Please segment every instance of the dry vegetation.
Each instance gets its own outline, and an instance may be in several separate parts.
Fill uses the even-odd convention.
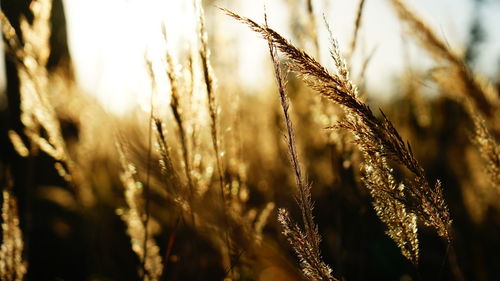
[[[211,60],[225,54],[212,47],[201,1],[193,1],[193,19],[197,20],[188,52],[182,55],[167,48],[161,58],[144,60],[151,80],[151,101],[147,114],[139,110],[119,119],[106,112],[79,89],[63,70],[49,70],[51,0],[33,0],[30,6],[31,17],[20,19],[20,32],[0,13],[6,53],[18,69],[21,130],[5,127],[6,152],[17,151],[0,161],[2,192],[2,236],[0,252],[0,279],[5,280],[400,280],[499,280],[500,148],[498,144],[500,101],[497,87],[476,71],[401,0],[388,0],[409,37],[434,60],[435,67],[423,72],[411,67],[397,79],[398,90],[393,99],[373,112],[369,104],[370,88],[364,88],[363,75],[373,53],[365,56],[359,80],[350,76],[351,65],[342,55],[354,56],[362,29],[365,0],[361,0],[354,16],[350,50],[341,51],[326,17],[318,21],[312,1],[287,1],[291,14],[304,16],[299,43],[292,42],[268,25],[266,14],[263,24],[223,8],[209,7],[217,17],[232,17],[234,25],[244,24],[267,44],[277,86],[248,96],[231,74],[218,75],[218,65]],[[317,60],[322,48],[329,48],[334,71]],[[440,94],[433,96],[425,94],[424,82],[436,84]],[[319,30],[328,31],[331,46],[320,46]],[[162,26],[164,41],[170,40],[168,26]],[[167,106],[156,101],[162,96],[169,96]],[[168,81],[168,92],[162,92],[161,81]]]

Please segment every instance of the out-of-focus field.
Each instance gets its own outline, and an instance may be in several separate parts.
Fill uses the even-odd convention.
[[[258,18],[246,19],[245,11],[213,1],[187,1],[180,14],[187,15],[177,27],[173,19],[158,23],[138,68],[139,84],[121,97],[116,89],[106,98],[102,87],[96,95],[72,63],[67,37],[66,21],[71,21],[60,0],[2,1],[0,18],[5,52],[6,91],[0,102],[0,183],[2,190],[0,280],[442,280],[500,280],[500,244],[500,102],[498,77],[484,75],[479,64],[488,29],[479,11],[488,1],[472,1],[466,40],[452,44],[403,0],[385,0],[391,16],[400,27],[401,54],[398,73],[381,73],[379,82],[372,69],[384,71],[383,59],[374,59],[387,44],[369,45],[364,38],[377,36],[366,32],[369,0],[355,1],[354,9],[344,16],[350,19],[346,42],[338,42],[335,24],[329,36],[330,16],[321,14],[328,1],[293,0],[268,5]],[[107,74],[97,66],[98,79],[113,79],[126,85],[131,77]],[[259,38],[263,49],[245,48],[238,36]],[[116,45],[116,66],[129,59],[128,53]],[[127,95],[135,90],[142,97],[139,101]],[[88,46],[102,45],[97,36]],[[492,59],[489,70],[500,66]]]

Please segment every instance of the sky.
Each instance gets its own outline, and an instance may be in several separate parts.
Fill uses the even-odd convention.
[[[167,47],[175,50],[186,49],[195,27],[191,1],[180,0],[65,0],[70,51],[75,65],[78,82],[85,91],[91,93],[109,110],[118,113],[122,113],[133,107],[147,102],[151,86],[145,66],[145,57],[158,59]],[[360,47],[352,59],[354,77],[362,57],[376,47],[376,52],[367,71],[367,86],[381,93],[391,93],[391,78],[404,67],[402,38],[397,18],[387,0],[366,0],[363,22],[360,32]],[[272,81],[267,52],[266,43],[247,28],[227,17],[213,6],[205,12],[210,19],[207,32],[217,34],[218,43],[228,48],[212,50],[214,60],[230,55],[239,62],[231,66],[248,92],[257,91],[262,85],[261,81]],[[466,41],[472,6],[472,0],[406,0],[410,5],[455,49],[460,50]],[[228,8],[262,23],[264,4],[269,17],[270,26],[291,39],[288,14],[285,5],[288,0],[266,0],[242,1],[218,0],[214,5]],[[357,1],[349,0],[324,1],[317,0],[315,4],[318,20],[324,15],[332,27],[342,49],[347,50],[350,43]],[[484,0],[485,4],[481,12],[488,40],[483,44],[478,68],[487,75],[494,77],[500,54],[500,34],[496,30],[500,25],[500,1]],[[420,51],[410,46],[409,50],[412,65],[425,68],[430,63]],[[322,21],[318,21],[322,50],[320,58],[323,63],[332,65],[327,56],[328,46]],[[166,46],[161,33],[161,23],[166,25],[168,42]]]

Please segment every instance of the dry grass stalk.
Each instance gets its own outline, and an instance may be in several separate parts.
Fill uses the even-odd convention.
[[[309,27],[307,30],[309,31],[311,40],[313,41],[314,47],[314,52],[318,57],[320,53],[319,37],[318,39],[317,28],[316,17],[314,12],[314,8],[313,1],[311,0],[307,0],[307,11],[309,22]]]
[[[142,193],[144,198],[145,203],[143,208],[144,212],[143,221],[144,228],[143,237],[143,245],[142,247],[143,251],[143,255],[141,259],[142,275],[141,274],[142,279],[148,279],[148,273],[149,271],[146,267],[146,263],[148,259],[148,253],[149,249],[148,244],[150,241],[150,235],[148,226],[151,218],[150,207],[150,188],[151,184],[150,180],[151,176],[151,163],[153,140],[153,136],[154,106],[154,97],[156,86],[156,82],[155,78],[153,74],[153,65],[151,61],[146,60],[146,64],[149,72],[152,84],[152,90],[150,98],[150,103],[148,123],[148,136],[147,159],[146,182],[144,190]],[[160,261],[161,264],[161,258]]]
[[[408,24],[412,31],[415,32],[415,35],[423,47],[432,55],[439,60],[443,59],[456,64],[461,64],[462,62],[457,55],[454,54],[449,48],[445,42],[444,42],[412,11],[400,0],[391,0],[391,3],[396,10],[400,19],[407,24]]]
[[[15,198],[7,188],[3,192],[2,217],[2,243],[0,246],[0,279],[7,281],[22,281],[27,271],[27,265],[23,258],[23,249],[24,245],[21,230],[19,226],[19,221],[17,207],[17,203]]]
[[[331,53],[337,67],[337,74],[331,74],[313,58],[303,51],[295,47],[279,34],[270,28],[258,24],[253,21],[226,10],[223,10],[230,16],[248,25],[251,29],[270,41],[293,62],[292,69],[301,75],[302,79],[312,88],[328,99],[340,105],[344,108],[347,120],[335,127],[345,128],[352,132],[355,138],[355,142],[365,157],[364,169],[366,173],[373,173],[372,169],[380,169],[378,157],[384,157],[405,167],[412,175],[402,184],[395,186],[386,186],[381,182],[375,186],[367,182],[367,188],[374,189],[374,193],[384,194],[402,204],[409,211],[406,213],[413,213],[426,225],[434,228],[438,235],[447,241],[451,240],[450,228],[451,221],[447,207],[444,201],[441,188],[439,183],[432,188],[425,178],[424,171],[415,158],[409,144],[404,142],[392,124],[384,114],[382,119],[376,118],[369,107],[358,98],[356,88],[350,80],[348,70],[339,54],[338,46],[333,38]],[[376,171],[380,175],[388,174],[392,176],[392,169],[388,169]],[[407,245],[413,245],[416,241],[410,240],[399,246],[406,249]],[[386,212],[390,212],[393,210],[380,210]],[[407,229],[415,229],[410,225]],[[406,219],[407,223],[414,220]],[[400,228],[393,231],[402,231]],[[412,256],[417,256],[416,252]]]
[[[499,146],[495,138],[499,133],[500,128],[497,121],[499,114],[500,102],[499,95],[495,87],[479,76],[473,74],[461,56],[452,52],[440,38],[411,10],[400,0],[392,0],[391,2],[395,8],[400,19],[407,23],[418,38],[422,46],[438,61],[446,61],[450,66],[439,69],[433,72],[433,77],[444,91],[452,93],[460,93],[458,99],[464,106],[474,124],[475,130],[472,140],[481,154],[488,172],[492,186],[496,191],[500,190],[500,181],[498,175],[498,171],[500,171],[499,150]],[[494,134],[489,134],[488,126]]]
[[[238,258],[242,258],[243,254],[255,257],[257,249],[262,245],[263,239],[262,231],[270,214],[274,208],[274,203],[268,203],[264,209],[260,212],[256,209],[251,209],[247,211],[245,205],[247,199],[243,199],[238,196],[238,199],[233,198],[231,209],[225,208],[217,201],[207,200],[209,198],[214,198],[218,193],[215,189],[210,189],[196,197],[193,203],[193,209],[189,208],[187,201],[189,197],[187,184],[180,179],[172,161],[165,134],[164,126],[158,118],[155,118],[155,130],[157,134],[158,144],[158,151],[160,154],[160,165],[163,175],[167,178],[164,182],[168,192],[167,196],[175,203],[175,210],[179,215],[186,214],[191,214],[197,218],[196,223],[196,231],[213,239],[214,244],[221,246],[221,253],[226,254],[226,233],[228,239],[230,238],[238,248]],[[230,269],[226,269],[228,273],[236,270],[237,261],[233,260]],[[209,208],[212,212],[205,212]],[[226,215],[228,211],[231,215]]]
[[[190,152],[188,146],[188,142],[187,135],[183,120],[182,112],[179,101],[180,101],[180,96],[178,82],[179,78],[175,70],[175,65],[174,59],[171,54],[169,49],[167,48],[165,56],[167,77],[168,77],[170,83],[171,95],[171,99],[170,106],[179,131],[179,136],[181,143],[182,153],[184,161],[184,168],[189,188],[191,199],[194,195],[194,186],[192,177],[191,172],[191,161]],[[168,42],[167,39],[165,26],[163,26],[163,33],[165,42]]]
[[[271,39],[267,38],[271,57],[278,86],[281,105],[287,131],[286,138],[290,160],[294,171],[297,190],[296,199],[301,212],[304,229],[293,223],[285,209],[280,209],[278,219],[283,228],[283,233],[287,238],[291,246],[293,247],[301,262],[301,267],[304,274],[308,280],[338,280],[331,276],[332,270],[322,261],[319,247],[321,238],[318,232],[318,228],[314,221],[313,213],[313,204],[310,191],[311,187],[304,178],[299,160],[295,141],[295,137],[291,118],[289,114],[289,101],[285,89],[285,85],[284,78],[279,65],[277,51]],[[267,16],[266,18],[266,28],[267,26]]]
[[[374,56],[378,48],[378,46],[374,46],[368,54],[363,60],[363,62],[361,68],[359,72],[359,78],[360,84],[359,89],[360,87],[361,92],[365,92],[364,90],[366,82],[366,71],[368,68],[368,67],[372,61],[372,59]]]
[[[9,138],[14,148],[19,155],[23,157],[28,157],[29,155],[29,150],[25,145],[21,137],[13,130],[9,130],[8,133]]]
[[[169,147],[167,141],[164,131],[164,126],[162,122],[159,118],[155,117],[154,120],[155,127],[155,131],[157,138],[157,149],[160,155],[159,163],[162,174],[167,177],[166,183],[167,191],[171,194],[175,194],[180,191],[184,190],[184,184],[181,180],[177,172],[174,167],[170,153]]]
[[[493,136],[489,131],[484,120],[480,116],[476,114],[473,118],[475,130],[472,140],[476,145],[479,150],[481,156],[486,164],[486,170],[489,176],[489,179],[492,185],[492,186],[496,188],[497,195],[500,195],[500,145],[498,145]]]
[[[150,118],[151,124],[151,131],[153,131],[156,137],[154,143],[156,150],[159,154],[160,158],[158,159],[161,173],[164,178],[165,189],[172,200],[181,208],[187,210],[191,217],[193,225],[195,224],[195,217],[193,211],[193,203],[195,199],[195,187],[191,175],[191,170],[189,153],[186,133],[179,103],[178,77],[174,70],[174,64],[173,59],[167,50],[166,57],[166,72],[171,84],[172,98],[170,106],[179,129],[179,137],[181,141],[182,150],[182,154],[184,162],[184,170],[186,174],[187,184],[182,180],[175,167],[165,133],[165,127],[160,118],[153,113],[153,105],[151,108],[151,114]],[[146,59],[147,68],[152,84],[153,90],[156,89],[157,83],[155,74],[153,70],[153,63]],[[150,174],[149,159],[148,161],[148,179]],[[163,30],[164,39],[166,40],[166,31]],[[151,140],[150,146],[154,142]]]
[[[238,270],[236,266],[239,258],[245,258],[243,254],[252,256],[263,241],[262,230],[275,204],[270,203],[259,213],[257,209],[247,210],[245,205],[248,195],[241,196],[241,193],[248,193],[243,183],[245,176],[239,173],[235,176],[239,182],[235,184],[234,177],[231,184],[232,197],[223,198],[228,204],[220,204],[221,201],[213,201],[220,193],[218,189],[210,188],[221,183],[213,180],[213,173],[201,174],[204,167],[211,167],[211,157],[195,157],[189,170],[193,177],[193,184],[196,191],[194,198],[191,198],[187,181],[185,177],[181,177],[176,168],[182,169],[182,164],[176,163],[171,154],[171,148],[167,140],[165,124],[158,117],[154,117],[154,130],[156,134],[156,145],[159,155],[162,183],[163,194],[174,203],[174,212],[178,212],[179,216],[191,215],[196,224],[195,231],[209,237],[220,250],[224,258],[227,273],[235,276],[234,272]],[[188,58],[191,82],[174,72],[174,60],[170,53],[167,53],[166,62],[167,69],[166,74],[171,83],[173,99],[170,106],[176,120],[174,126],[185,125],[185,117],[189,112],[184,115],[182,109],[181,91],[186,90],[192,97],[194,71],[192,57]],[[191,154],[212,156],[201,149],[204,147],[199,142],[202,138],[195,136],[195,129],[192,135],[188,135],[184,126],[186,147],[192,148]],[[230,180],[234,171],[227,169],[228,177]],[[190,156],[183,153],[181,157],[185,162]],[[229,256],[230,245],[235,245],[231,249],[235,256]],[[209,145],[213,145],[212,130],[209,135],[212,141]],[[182,137],[176,135],[182,147]],[[155,78],[150,66],[150,75]],[[181,130],[177,130],[178,135],[182,134]],[[233,194],[239,185],[237,194]],[[207,207],[212,212],[206,212]]]
[[[17,65],[20,82],[21,108],[21,121],[25,127],[24,132],[31,142],[56,160],[64,164],[58,164],[58,170],[65,179],[71,181],[70,175],[74,174],[74,164],[67,151],[65,142],[62,136],[59,119],[48,97],[50,87],[49,82],[50,78],[47,72],[46,67],[50,52],[50,16],[52,5],[52,0],[34,0],[30,5],[30,9],[33,15],[33,21],[30,25],[25,17],[21,18],[22,43],[16,32],[4,14],[0,11],[0,20],[8,52],[12,55]],[[37,150],[31,146],[31,155]]]
[[[315,248],[315,247],[310,240],[311,238],[305,229],[305,231],[291,220],[288,212],[284,209],[279,209],[278,220],[283,228],[282,234],[283,233],[293,247],[301,263],[301,268],[304,275],[308,280],[338,280],[331,276],[332,270],[321,259],[319,248]]]
[[[274,211],[275,205],[273,202],[268,202],[264,208],[258,216],[255,222],[254,227],[255,236],[257,244],[258,244],[262,243],[263,239],[263,235],[262,234],[263,230],[266,225],[269,218],[272,212]]]
[[[141,262],[142,267],[139,273],[145,280],[149,281],[160,280],[163,270],[163,266],[159,248],[156,243],[152,235],[147,235],[147,228],[151,228],[150,220],[144,219],[147,215],[144,208],[143,191],[143,184],[135,179],[136,175],[136,169],[132,164],[127,161],[123,147],[117,143],[117,148],[119,153],[122,170],[120,177],[125,189],[125,199],[127,206],[126,210],[121,209],[117,211],[127,228],[127,233],[130,237],[133,251],[137,254]]]
[[[500,105],[500,101],[498,97],[498,93],[490,93],[489,91],[496,91],[492,88],[483,87],[477,77],[474,76],[461,57],[453,52],[434,32],[431,28],[426,25],[411,9],[406,6],[402,0],[390,0],[400,19],[408,25],[412,32],[417,38],[422,47],[438,61],[444,61],[450,64],[451,68],[449,73],[453,73],[455,81],[462,81],[463,85],[460,93],[465,97],[470,98],[475,109],[489,119],[494,119],[498,114],[497,112]]]
[[[192,223],[188,217],[192,214],[196,219],[196,233],[202,237],[210,239],[220,251],[222,255],[226,255],[226,233],[235,246],[233,250],[238,254],[238,258],[258,257],[258,250],[262,245],[264,240],[262,230],[268,218],[274,207],[273,203],[267,204],[263,211],[247,207],[248,196],[236,196],[231,203],[231,208],[223,208],[219,200],[212,200],[220,195],[216,188],[218,183],[211,181],[207,192],[198,194],[192,204],[193,208],[190,208],[188,187],[184,176],[180,177],[178,172],[183,173],[179,163],[175,162],[181,159],[172,159],[164,123],[154,117],[154,129],[156,134],[157,150],[159,154],[161,173],[159,181],[151,181],[157,186],[152,185],[152,190],[169,202],[171,213],[168,217],[184,217],[183,222]],[[239,264],[234,259],[229,271],[237,272]],[[195,181],[196,189],[204,182]],[[254,261],[246,261],[242,266],[246,266],[246,262],[253,264]],[[153,216],[161,220],[164,215],[155,216]],[[178,225],[176,224],[173,231],[177,230]],[[212,173],[207,177],[212,178]],[[142,205],[138,205],[139,211]],[[153,212],[157,208],[152,208]],[[205,161],[210,162],[211,159]],[[134,175],[135,182],[137,181]]]
[[[154,129],[156,136],[156,143],[157,151],[160,155],[159,162],[160,170],[164,180],[162,181],[164,185],[163,187],[167,192],[167,194],[175,204],[175,209],[179,217],[181,216],[183,211],[187,214],[189,214],[194,228],[196,224],[194,209],[193,207],[195,198],[193,198],[190,188],[180,177],[174,166],[172,158],[170,154],[170,150],[165,133],[164,126],[161,120],[157,116],[154,119]]]
[[[353,34],[350,47],[350,57],[355,52],[357,44],[358,38],[359,29],[360,29],[362,21],[362,16],[365,3],[365,0],[360,0],[359,3],[357,10],[354,27]]]
[[[404,256],[414,264],[418,264],[419,254],[419,250],[417,230],[416,215],[407,209],[404,203],[391,195],[398,194],[400,198],[404,198],[403,190],[404,186],[398,186],[394,179],[393,172],[387,163],[387,159],[382,152],[378,152],[373,148],[360,146],[364,159],[362,166],[364,171],[363,180],[369,190],[373,200],[372,204],[378,216],[387,227],[386,234],[394,240]],[[325,22],[329,35],[331,45],[330,54],[335,63],[342,81],[347,87],[354,97],[358,97],[357,87],[353,85],[349,76],[349,72],[345,62],[340,55],[339,46],[325,18]],[[339,127],[346,125],[344,128],[353,132],[356,138],[355,140],[360,140],[359,136],[362,132],[365,126],[357,126],[360,118],[346,113],[347,121],[340,123]],[[390,193],[380,192],[389,188]],[[371,137],[374,143],[380,141]],[[395,137],[399,138],[396,131]],[[357,143],[359,147],[361,143]]]
[[[220,157],[219,126],[218,116],[219,117],[218,107],[215,94],[215,79],[210,62],[210,51],[208,45],[208,40],[205,25],[204,13],[200,3],[197,0],[197,6],[199,30],[198,31],[200,42],[199,54],[201,58],[202,69],[208,100],[208,106],[211,122],[211,132],[214,149],[216,153],[217,168],[221,182],[223,181],[222,172],[222,165]]]
[[[221,202],[224,211],[226,209],[227,201],[226,197],[224,173],[223,171],[220,146],[219,131],[219,111],[215,94],[215,77],[210,62],[210,51],[208,45],[208,36],[205,27],[205,22],[204,13],[201,1],[197,0],[195,3],[195,7],[197,11],[198,19],[198,33],[200,41],[199,53],[201,60],[204,80],[207,93],[211,132],[212,142],[215,153],[216,166],[219,179]],[[231,276],[234,261],[232,255],[232,249],[228,233],[225,233],[225,239],[229,260],[229,269]],[[224,220],[225,228],[228,229],[228,220],[226,212],[224,212]]]
[[[18,36],[16,31],[10,22],[2,11],[0,11],[0,21],[2,28],[2,33],[3,37],[6,42],[6,52],[10,54],[13,58],[17,58],[20,61],[22,61],[21,58],[25,57],[24,50]]]
[[[377,153],[371,154],[363,152],[365,160],[363,168],[365,173],[363,177],[363,181],[368,188],[373,199],[372,203],[377,215],[380,219],[387,227],[386,233],[390,238],[394,240],[405,257],[414,264],[418,264],[419,258],[419,249],[417,229],[417,216],[408,210],[406,206],[388,193],[379,191],[389,188],[395,192],[400,192],[399,196],[404,196],[403,191],[404,185],[398,186],[387,163],[387,158]]]
[[[220,155],[219,128],[218,120],[219,114],[215,94],[215,79],[210,62],[210,51],[208,45],[208,40],[205,25],[204,13],[200,3],[197,1],[197,6],[198,18],[200,42],[199,54],[201,58],[202,69],[208,100],[208,106],[211,124],[210,124],[213,147],[216,155],[216,162],[219,179],[221,187],[221,195],[225,203],[224,181],[223,176],[222,165]]]

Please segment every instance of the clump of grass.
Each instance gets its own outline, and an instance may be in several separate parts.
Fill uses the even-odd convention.
[[[209,239],[220,252],[225,273],[230,278],[235,278],[246,264],[259,264],[263,262],[259,257],[258,250],[263,247],[264,242],[263,229],[274,208],[274,203],[268,202],[261,208],[245,206],[249,196],[245,184],[245,175],[238,169],[243,166],[242,159],[232,159],[233,170],[224,167],[222,153],[226,135],[220,129],[218,98],[215,89],[215,77],[210,65],[208,44],[201,7],[195,5],[197,14],[199,47],[196,58],[190,55],[188,59],[189,78],[182,75],[186,73],[175,71],[179,68],[173,54],[168,49],[163,59],[166,77],[170,83],[170,102],[169,109],[172,114],[172,122],[163,119],[156,107],[152,120],[156,148],[152,157],[158,160],[160,174],[159,179],[152,175],[150,192],[142,194],[145,200],[155,201],[157,195],[169,203],[169,208],[173,211],[171,215],[176,222],[170,235],[167,253],[171,252],[176,231],[183,225],[189,227],[195,234]],[[195,115],[193,111],[201,111],[209,117],[208,135],[198,127],[197,120],[185,120]],[[153,89],[157,90],[156,84],[161,78],[153,70],[153,62],[148,61],[147,66],[153,85]],[[206,98],[207,106],[203,103],[191,104],[192,99],[202,97],[201,92]],[[129,162],[142,161],[144,150],[150,145],[144,143],[145,147],[139,149],[139,158]],[[197,87],[194,77],[202,77],[203,87]],[[148,256],[149,249],[143,244],[143,255]],[[146,208],[145,204],[136,204],[135,209]],[[163,34],[165,41],[168,30],[163,26]],[[138,164],[139,170],[149,169]],[[149,241],[150,237],[144,237],[141,241]],[[143,234],[147,229],[143,221]],[[249,263],[248,257],[257,259]],[[138,173],[136,181],[144,174]],[[125,190],[129,184],[124,181]],[[131,225],[132,221],[125,224]],[[140,260],[145,264],[145,259]]]
[[[420,44],[436,61],[445,65],[433,71],[432,76],[442,89],[460,102],[465,109],[473,123],[475,132],[472,136],[472,141],[477,148],[483,161],[488,174],[491,186],[495,193],[500,189],[500,181],[498,176],[500,169],[500,146],[494,137],[499,135],[499,129],[497,120],[499,115],[500,101],[500,96],[496,88],[485,79],[480,76],[473,73],[462,57],[451,50],[446,43],[437,36],[432,29],[423,22],[416,13],[406,6],[402,0],[392,0],[391,2],[399,17],[410,29]]]
[[[472,72],[465,62],[462,57],[449,48],[447,44],[436,35],[433,30],[422,21],[417,14],[412,11],[402,0],[392,0],[391,2],[397,13],[401,21],[405,23],[413,33],[420,45],[438,62],[444,62],[446,66],[445,70],[449,77],[444,81],[436,77],[445,91],[455,92],[460,95],[459,97],[464,102],[471,102],[472,110],[481,114],[486,118],[492,120],[498,116],[498,110],[500,103],[499,96],[494,87],[488,86],[476,75]],[[446,84],[446,81],[454,81],[461,84],[455,85],[453,89],[449,89],[450,84]]]
[[[20,82],[21,108],[21,114],[20,118],[24,126],[24,134],[30,139],[30,144],[25,146],[20,143],[21,138],[15,138],[16,132],[10,132],[11,137],[21,156],[35,155],[39,148],[57,161],[55,168],[63,178],[71,182],[74,168],[74,163],[68,153],[61,131],[60,123],[54,108],[49,99],[50,83],[50,78],[46,68],[50,53],[49,37],[51,32],[50,23],[50,14],[52,6],[52,0],[34,0],[30,5],[30,9],[33,15],[33,21],[30,25],[25,17],[21,17],[20,23],[22,34],[22,41],[4,14],[0,10],[0,21],[8,52],[17,65]],[[23,146],[30,150],[28,154],[23,148]]]
[[[397,13],[401,21],[405,23],[413,33],[420,45],[438,62],[443,62],[447,64],[445,70],[449,76],[448,81],[460,82],[459,86],[452,89],[461,96],[462,100],[468,100],[473,107],[473,112],[478,112],[488,118],[496,118],[498,109],[500,104],[500,100],[495,88],[487,85],[477,76],[472,72],[465,62],[462,57],[450,49],[447,44],[436,35],[433,30],[422,21],[416,13],[415,13],[400,0],[392,0],[391,2]],[[447,84],[441,84],[445,90],[450,90]]]
[[[337,68],[337,74],[331,74],[319,63],[305,52],[295,47],[279,34],[269,27],[260,25],[250,19],[238,15],[228,10],[224,10],[228,15],[249,26],[252,30],[271,42],[291,60],[291,68],[299,74],[305,83],[324,97],[343,107],[347,119],[335,127],[350,130],[354,136],[356,144],[364,156],[363,168],[365,173],[364,180],[365,184],[372,194],[375,203],[375,207],[388,228],[389,235],[393,237],[405,256],[414,264],[418,264],[418,255],[415,220],[412,216],[417,216],[424,224],[433,228],[441,238],[448,242],[452,239],[450,231],[451,225],[450,215],[444,200],[439,182],[433,187],[427,182],[423,169],[415,158],[409,144],[404,142],[395,128],[384,114],[382,119],[376,118],[369,107],[357,97],[357,89],[350,79],[348,70],[340,54],[336,40],[331,36],[332,47],[331,54]],[[386,164],[388,160],[394,161],[408,170],[412,176],[406,179],[404,183],[395,184],[393,180],[393,170]],[[389,205],[380,203],[382,199],[389,200]],[[394,217],[395,212],[400,215]],[[397,222],[391,220],[395,218]]]
[[[167,48],[165,59],[167,67],[166,72],[170,83],[171,95],[170,107],[179,131],[179,136],[181,144],[183,160],[184,162],[184,169],[188,183],[191,199],[194,195],[194,185],[191,173],[192,173],[191,154],[189,148],[188,142],[188,138],[185,127],[181,108],[180,107],[180,95],[178,87],[179,79],[177,74],[175,70],[175,65],[174,59],[172,55]],[[168,42],[165,28],[163,25],[163,33],[165,41]]]
[[[95,197],[93,208],[77,209],[92,234],[100,230],[93,225],[105,224],[106,233],[122,239],[124,250],[109,246],[113,258],[124,253],[132,256],[128,265],[115,262],[119,272],[131,263],[142,280],[180,279],[279,280],[325,280],[354,279],[352,269],[364,268],[358,274],[386,272],[381,268],[367,269],[365,260],[378,259],[371,247],[391,238],[399,248],[403,257],[383,257],[392,265],[399,264],[398,258],[408,260],[401,271],[412,264],[419,270],[435,269],[431,261],[442,249],[422,249],[418,239],[428,240],[429,232],[418,230],[419,223],[427,226],[448,244],[447,253],[457,280],[462,279],[451,242],[470,235],[467,229],[454,237],[440,181],[431,184],[423,167],[431,166],[443,181],[460,187],[471,175],[450,176],[434,165],[437,157],[448,170],[461,139],[450,145],[436,136],[448,130],[436,119],[445,116],[435,102],[420,94],[404,97],[404,110],[390,111],[377,113],[372,111],[350,76],[350,70],[329,27],[331,46],[330,53],[336,69],[332,72],[318,62],[319,46],[313,1],[296,1],[292,11],[306,13],[308,23],[294,29],[297,38],[312,41],[312,56],[285,39],[266,24],[260,24],[226,10],[227,14],[246,24],[267,41],[276,79],[281,109],[264,94],[235,96],[233,87],[243,92],[236,79],[226,73],[216,86],[201,1],[193,1],[196,24],[189,52],[185,58],[168,49],[160,56],[165,72],[157,71],[159,60],[148,61],[147,65],[155,94],[161,89],[161,78],[168,82],[170,103],[163,108],[157,107],[152,95],[150,113],[140,115],[143,124],[136,124],[128,118],[114,124],[119,127],[118,155],[106,141],[95,137],[108,131],[109,126],[102,126],[107,114],[81,109],[86,103],[74,95],[52,96],[52,74],[46,71],[48,48],[48,1],[38,0],[31,6],[35,17],[34,24],[22,23],[23,37],[19,38],[4,16],[0,17],[9,52],[18,64],[22,87],[24,134],[8,130],[8,136],[19,156],[33,156],[39,149],[56,160],[59,173],[69,181],[75,180],[74,160],[86,183],[80,188]],[[393,0],[404,21],[412,27],[423,45],[444,67],[433,69],[432,74],[443,90],[455,93],[473,123],[472,141],[483,158],[492,187],[499,184],[499,147],[495,139],[497,135],[498,98],[494,87],[472,72],[455,53],[400,1]],[[0,252],[0,279],[21,280],[27,270],[21,252],[36,249],[24,247],[11,189],[6,189],[2,206],[3,242]],[[76,202],[70,196],[42,190],[41,199],[73,211]],[[82,123],[74,143],[66,138],[60,118],[68,115]],[[292,74],[289,81],[277,52],[287,57],[289,67],[318,95],[307,97],[304,86],[296,83]],[[358,44],[365,0],[359,0],[349,58]],[[450,201],[459,231],[467,218],[457,217],[459,203],[451,192]],[[491,240],[473,241],[471,260],[478,260],[479,253]],[[293,218],[287,190],[292,185],[300,219]],[[485,237],[494,236],[495,224],[487,221],[488,226],[477,230]],[[492,275],[474,262],[463,266],[485,275],[485,280]],[[490,205],[480,206],[485,215],[497,215],[489,207],[499,205],[494,199],[488,199]],[[111,270],[99,267],[88,275],[107,278]],[[387,235],[381,239],[378,232],[367,234],[366,229],[376,229],[381,220]],[[401,134],[419,140],[416,155]],[[326,125],[330,135],[326,143],[317,131]],[[398,116],[409,123],[393,125],[387,116]],[[299,267],[290,261],[288,248],[292,248],[299,260]],[[90,258],[98,257],[107,246],[86,252]],[[41,200],[27,197],[24,217],[30,217],[30,200]],[[290,167],[283,161],[287,153],[295,182],[289,183]],[[27,220],[26,236],[38,235]],[[275,142],[284,131],[287,148]],[[109,228],[107,222],[116,222],[127,230]],[[362,78],[373,52],[364,61],[361,71]],[[275,201],[279,206],[276,220],[266,221],[274,216]],[[281,247],[280,231],[290,246]],[[352,145],[343,143],[350,133],[354,141]],[[418,83],[413,83],[406,90],[417,91]],[[319,197],[312,198],[312,181]],[[424,77],[411,73],[412,82]],[[167,29],[163,27],[164,41],[169,40]],[[365,212],[370,201],[375,212]],[[95,142],[108,153],[97,152]],[[417,158],[422,149],[429,153]],[[101,216],[103,210],[115,215]],[[22,195],[24,186],[15,186]],[[325,217],[330,225],[321,225]],[[365,188],[356,189],[361,182]],[[37,182],[29,187],[45,184]]]

